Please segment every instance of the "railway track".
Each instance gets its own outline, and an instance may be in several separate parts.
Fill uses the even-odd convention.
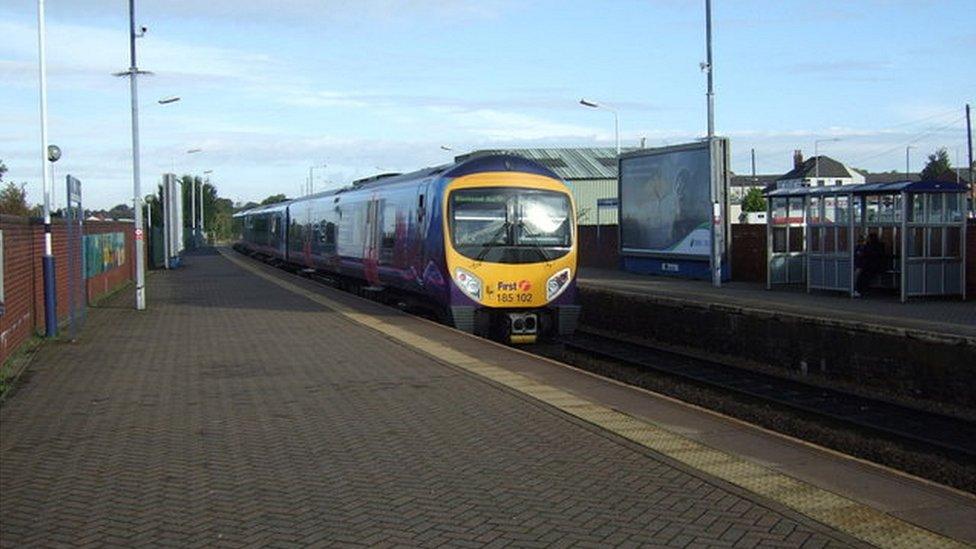
[[[566,349],[598,358],[607,359],[643,371],[651,371],[680,379],[686,382],[744,396],[762,402],[788,408],[815,419],[825,419],[928,452],[935,451],[957,461],[972,463],[976,460],[976,424],[959,418],[921,410],[740,368],[688,356],[683,354],[615,339],[585,331],[578,331],[573,337],[560,341]]]

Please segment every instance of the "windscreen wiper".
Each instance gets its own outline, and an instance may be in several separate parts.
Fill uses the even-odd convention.
[[[511,227],[511,223],[506,220],[499,228],[496,232],[492,234],[488,241],[482,244],[482,249],[479,253],[476,259],[479,261],[483,261],[485,257],[491,249],[500,244],[494,241],[504,234]]]
[[[536,244],[531,246],[534,249],[539,252],[545,262],[550,262],[552,259],[545,250],[543,246]],[[526,236],[531,237],[529,238],[539,236],[537,233],[533,233],[527,230],[525,223],[521,220],[516,222],[517,224],[525,234]]]

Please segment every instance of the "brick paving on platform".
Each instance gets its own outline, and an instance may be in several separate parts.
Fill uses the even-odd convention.
[[[132,311],[129,291],[92,313],[78,343],[50,342],[39,351],[17,392],[0,408],[0,546],[33,544],[192,545],[507,546],[736,546],[816,547],[845,545],[851,538],[688,470],[555,410],[439,362],[239,268],[216,254],[189,255],[184,268],[150,276],[149,311]]]

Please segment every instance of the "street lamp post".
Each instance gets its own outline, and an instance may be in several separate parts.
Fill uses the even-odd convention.
[[[835,142],[840,141],[840,138],[829,138],[823,139],[815,140],[815,178],[819,178],[819,144],[827,142]]]
[[[619,125],[618,114],[616,110],[595,102],[584,99],[580,99],[579,103],[586,107],[605,110],[612,113],[614,121],[614,128],[616,151],[618,157],[620,154],[620,148]]]
[[[309,174],[307,194],[314,194],[314,190],[313,169],[319,169],[327,167],[326,162],[321,165],[315,165],[309,167]]]
[[[196,246],[197,238],[197,234],[196,230],[197,226],[196,219],[196,188],[195,179],[191,173],[190,178],[190,191],[189,195],[191,206],[191,233],[193,236],[193,242]],[[195,148],[185,151],[188,155],[202,152],[202,148]]]
[[[44,234],[44,252],[42,260],[45,312],[45,336],[50,337],[55,337],[57,329],[56,296],[55,285],[55,269],[51,228],[50,205],[51,188],[52,184],[49,172],[49,163],[53,160],[47,141],[47,92],[46,69],[46,35],[44,5],[44,0],[38,0],[38,33],[40,110],[43,196]]]
[[[905,152],[906,154],[906,172],[905,170],[906,181],[910,180],[910,150],[916,147],[912,145],[908,145]]]
[[[200,224],[199,224],[201,235],[205,235],[204,222],[204,187],[211,182],[209,176],[214,170],[204,170],[205,179],[200,188]]]
[[[136,310],[142,310],[146,309],[145,275],[145,258],[143,232],[142,197],[141,191],[140,176],[139,136],[138,115],[138,93],[137,78],[139,74],[151,74],[146,71],[140,71],[137,66],[136,57],[136,39],[144,36],[147,29],[141,26],[140,32],[136,33],[134,10],[134,0],[129,0],[130,46],[130,69],[114,74],[118,76],[128,76],[130,80],[130,91],[132,126],[133,186],[133,197],[135,217],[134,229],[135,243],[135,263],[136,277],[135,292]]]

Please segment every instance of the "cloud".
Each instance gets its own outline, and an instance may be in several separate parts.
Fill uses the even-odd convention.
[[[874,73],[891,70],[894,65],[889,62],[862,60],[842,60],[840,61],[820,61],[795,63],[783,66],[781,70],[797,74],[824,75],[834,76],[867,73]]]

